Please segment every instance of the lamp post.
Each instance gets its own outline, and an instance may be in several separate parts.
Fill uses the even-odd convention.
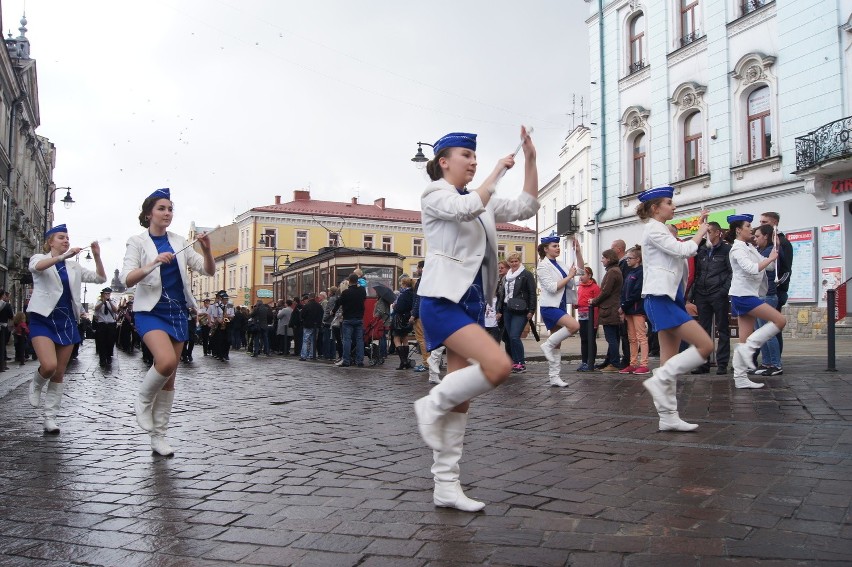
[[[60,200],[68,210],[75,201],[73,199],[70,194],[70,187],[56,187],[51,190],[48,186],[45,194],[44,217],[44,228],[43,232],[47,232],[50,228],[49,216],[50,212],[50,200],[55,193],[60,190],[66,190],[66,195]]]
[[[269,234],[263,233],[260,237],[258,244],[269,248],[271,243],[273,251],[272,260],[273,258],[272,273],[273,275],[277,270],[277,241],[275,234]],[[261,285],[267,285],[264,281]],[[274,281],[272,284],[274,291]],[[263,271],[265,277],[265,268]],[[273,293],[273,300],[275,299]]]
[[[434,145],[429,143],[421,142],[417,142],[418,147],[415,156],[410,160],[413,162],[419,167],[424,167],[420,164],[424,164],[429,161],[425,155],[422,150],[422,145],[426,145],[434,149]]]

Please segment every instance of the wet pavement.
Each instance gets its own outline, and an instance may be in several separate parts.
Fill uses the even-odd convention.
[[[181,367],[169,439],[177,454],[172,459],[151,455],[148,436],[136,427],[131,404],[145,369],[140,358],[117,353],[113,373],[103,374],[89,340],[67,375],[58,437],[43,437],[40,412],[26,403],[26,384],[36,362],[0,374],[0,565],[202,566],[207,565],[630,565],[850,565],[852,554],[852,355],[838,358],[839,373],[825,372],[825,342],[788,339],[785,344],[785,375],[769,378],[763,390],[735,390],[729,376],[686,376],[678,386],[682,417],[701,425],[695,433],[657,433],[655,412],[638,376],[573,373],[574,362],[564,364],[565,389],[547,387],[545,364],[530,359],[528,372],[474,401],[462,463],[462,482],[469,496],[489,502],[482,514],[434,508],[431,499],[430,454],[418,436],[410,403],[428,391],[427,375],[396,370],[392,357],[381,368],[343,368],[285,357],[249,357],[237,351],[226,364],[196,354],[195,363]],[[837,351],[852,354],[847,341]],[[576,352],[576,338],[565,349]]]

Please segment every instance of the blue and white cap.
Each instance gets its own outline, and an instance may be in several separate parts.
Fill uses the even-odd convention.
[[[68,232],[66,224],[61,224],[53,227],[44,233],[44,238],[46,239],[50,237],[50,235],[57,233],[66,233]]]
[[[468,133],[454,132],[446,135],[441,138],[434,144],[433,148],[435,155],[447,148],[458,147],[470,149],[476,152],[476,134]]]
[[[153,193],[149,195],[149,198],[166,199],[170,199],[170,188],[162,188],[154,191]]]
[[[560,242],[560,237],[555,235],[549,235],[551,236],[542,237],[540,241],[542,245],[543,244],[547,244],[558,243]]]
[[[644,191],[638,195],[639,202],[645,202],[653,199],[662,198],[672,198],[674,194],[674,188],[670,186],[662,186]]]
[[[736,214],[727,216],[727,221],[729,225],[734,222],[743,221],[751,223],[753,221],[754,215],[750,214]]]

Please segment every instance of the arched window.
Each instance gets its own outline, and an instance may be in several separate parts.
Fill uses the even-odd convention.
[[[632,164],[633,162],[632,175],[632,187],[634,194],[645,190],[645,171],[646,149],[646,137],[644,133],[640,133],[634,138],[633,143]]]
[[[756,161],[770,157],[772,146],[772,131],[770,111],[770,90],[768,86],[763,86],[750,93],[747,100],[747,125],[748,147],[748,161]]]
[[[645,29],[644,16],[641,12],[629,22],[629,35],[630,55],[629,74],[642,69],[644,66],[644,31]]]
[[[684,170],[686,179],[700,175],[702,167],[701,164],[703,158],[702,153],[702,144],[703,130],[701,112],[695,112],[687,117],[684,123]]]

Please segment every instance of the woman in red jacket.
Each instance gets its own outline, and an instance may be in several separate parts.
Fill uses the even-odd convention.
[[[594,310],[594,317],[590,317],[590,313],[589,300],[598,297],[601,290],[593,276],[593,271],[591,267],[586,266],[580,277],[580,282],[578,288],[577,317],[580,327],[579,331],[581,346],[581,364],[576,370],[579,372],[590,371],[594,370],[594,362],[589,360],[590,326],[595,326],[595,320],[597,317],[597,309]]]

